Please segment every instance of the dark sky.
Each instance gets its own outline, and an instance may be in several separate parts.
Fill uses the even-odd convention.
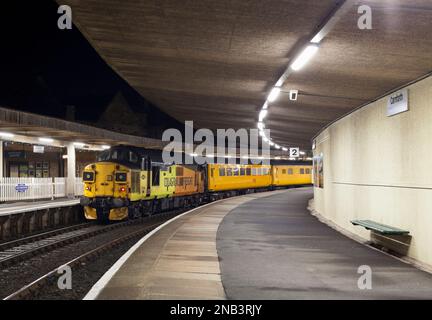
[[[113,71],[99,56],[75,26],[70,30],[60,30],[57,26],[57,21],[60,16],[57,12],[58,6],[53,0],[9,1],[14,4],[5,5],[3,0],[0,9],[0,106],[8,107],[63,118],[67,105],[74,105],[77,110],[77,119],[85,121],[96,121],[101,113],[117,92],[121,90],[131,107],[135,110],[151,112],[159,121],[168,122],[173,121],[152,106]]]

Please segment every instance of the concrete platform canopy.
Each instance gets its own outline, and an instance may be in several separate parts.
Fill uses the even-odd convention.
[[[395,1],[367,0],[363,1],[309,0],[293,0],[215,1],[211,0],[189,1],[146,1],[128,0],[96,1],[61,0],[61,4],[71,5],[75,24],[109,65],[147,99],[178,120],[195,120],[197,127],[214,128],[255,128],[259,111],[271,89],[295,56],[296,52],[345,4],[346,8],[320,43],[318,53],[304,69],[291,74],[282,87],[282,91],[299,90],[299,99],[293,103],[285,93],[270,107],[265,126],[271,130],[274,141],[286,146],[298,146],[310,149],[311,138],[324,126],[350,111],[393,89],[425,75],[432,70],[432,57],[429,53],[432,44],[431,21],[432,4],[429,0]],[[372,15],[372,29],[361,30],[358,26],[361,5],[370,6]]]
[[[24,139],[30,138],[47,137],[55,140],[49,144],[56,145],[55,141],[62,142],[80,142],[98,147],[105,145],[109,146],[123,144],[127,144],[150,148],[151,149],[162,149],[165,144],[161,140],[123,134],[78,123],[40,115],[0,107],[0,125],[2,133],[17,135]]]

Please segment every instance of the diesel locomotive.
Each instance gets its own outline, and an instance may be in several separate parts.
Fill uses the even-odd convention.
[[[204,203],[231,196],[294,186],[311,185],[312,164],[308,163],[290,164],[279,164],[261,165],[247,164],[243,165],[229,164],[183,165],[174,164],[170,165],[155,161],[153,156],[149,154],[148,150],[129,146],[116,146],[101,153],[96,162],[86,166],[83,173],[84,193],[80,200],[86,219],[104,222],[131,219],[177,208],[193,207]]]

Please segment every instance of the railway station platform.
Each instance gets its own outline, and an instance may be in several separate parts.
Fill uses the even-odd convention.
[[[0,216],[10,215],[41,210],[48,209],[66,207],[77,205],[79,204],[79,199],[74,199],[62,198],[64,199],[46,200],[25,201],[15,202],[11,202],[0,204]]]
[[[311,188],[300,188],[272,192],[252,194],[218,201],[185,213],[158,228],[143,238],[122,257],[92,288],[84,299],[432,299],[432,275],[392,256],[349,238],[321,222],[307,210],[308,201],[314,196]],[[368,266],[372,272],[371,289],[359,289],[358,282],[361,276],[358,272],[360,266]]]

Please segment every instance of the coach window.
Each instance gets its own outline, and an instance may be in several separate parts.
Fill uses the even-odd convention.
[[[246,168],[246,174],[247,176],[251,176],[251,168]]]
[[[291,175],[293,174],[293,169],[291,168],[288,169],[288,174]]]
[[[286,169],[282,169],[282,174],[285,175],[286,175],[286,171],[287,173]]]
[[[253,175],[251,176],[256,176],[257,175],[256,170],[256,168],[252,168],[251,174]]]
[[[257,176],[260,176],[261,174],[261,168],[257,168]]]
[[[233,174],[234,176],[238,176],[239,174],[239,168],[233,168]]]
[[[219,176],[225,176],[225,168],[219,168]]]
[[[240,175],[243,176],[245,175],[245,168],[240,168]]]
[[[232,168],[227,168],[226,171],[226,175],[228,176],[232,176],[233,175],[232,172]]]
[[[308,167],[306,170],[306,174],[310,174],[310,169]]]
[[[300,174],[305,174],[305,172],[304,168],[300,168]]]

